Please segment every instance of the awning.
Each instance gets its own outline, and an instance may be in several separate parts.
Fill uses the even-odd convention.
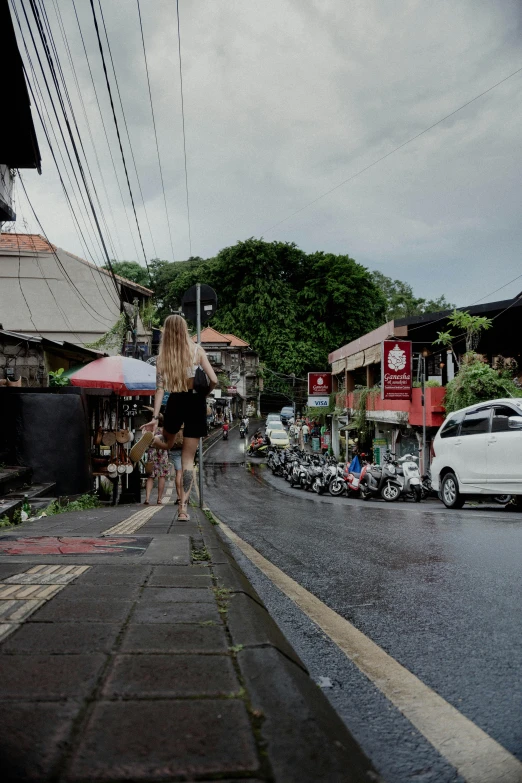
[[[364,351],[361,351],[348,357],[347,358],[347,365],[346,369],[349,371],[357,369],[364,366]]]
[[[333,362],[332,365],[332,374],[336,375],[341,373],[345,371],[346,367],[346,360],[344,357],[343,359],[339,359]]]
[[[372,364],[376,364],[381,362],[381,344],[378,344],[365,350],[364,355],[364,367]]]

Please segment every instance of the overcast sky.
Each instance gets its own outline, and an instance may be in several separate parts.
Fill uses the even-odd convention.
[[[369,268],[410,282],[418,295],[433,297],[443,294],[459,305],[472,304],[521,273],[522,72],[402,149],[270,231],[273,226],[522,66],[522,4],[517,0],[432,0],[180,0],[188,166],[193,255],[209,256],[249,235],[294,242],[306,251],[345,252]],[[124,140],[147,256],[173,259],[155,149],[136,0],[102,0],[120,87],[154,243],[151,239],[125,136]],[[174,0],[140,0],[175,260],[189,257],[175,6]],[[46,5],[83,138],[118,258],[139,260],[131,235],[106,143],[71,1],[58,0],[103,174],[102,183],[51,1]],[[41,128],[35,119],[43,160],[41,177],[31,170],[22,175],[50,240],[81,257],[86,255],[69,214]],[[127,209],[129,203],[88,0],[76,2]],[[503,299],[522,291],[522,278],[487,299]],[[18,207],[31,231],[37,229],[18,187]]]

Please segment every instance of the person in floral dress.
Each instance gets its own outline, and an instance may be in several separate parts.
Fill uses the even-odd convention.
[[[161,506],[165,487],[165,482],[170,473],[169,452],[163,449],[149,448],[147,456],[147,460],[152,462],[153,467],[151,475],[147,477],[146,486],[146,498],[144,502],[147,506],[150,502],[150,497],[154,483],[154,479],[158,479],[158,495],[157,504]],[[159,427],[154,433],[155,436],[162,436],[162,429]],[[157,423],[162,424],[162,420]]]

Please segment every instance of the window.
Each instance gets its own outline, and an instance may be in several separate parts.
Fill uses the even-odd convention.
[[[518,414],[511,408],[506,406],[495,407],[492,422],[492,432],[495,433],[507,431],[509,428],[508,423],[509,417],[513,416]]]
[[[491,412],[491,408],[481,408],[481,409],[469,412],[465,416],[461,426],[460,436],[488,433],[489,431],[489,425]]]
[[[442,438],[456,437],[459,433],[460,424],[462,420],[463,416],[461,413],[457,413],[450,416],[446,423],[445,423],[440,435],[441,439]]]
[[[210,363],[211,364],[218,365],[222,364],[221,353],[222,352],[207,352],[207,356]]]

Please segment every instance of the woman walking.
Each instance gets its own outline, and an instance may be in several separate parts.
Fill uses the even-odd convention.
[[[142,426],[143,436],[131,451],[130,456],[133,461],[139,460],[147,447],[168,450],[173,446],[178,432],[184,424],[184,433],[182,449],[182,497],[179,505],[178,520],[185,521],[189,519],[187,509],[193,477],[194,458],[200,438],[207,435],[206,408],[206,395],[194,391],[194,379],[198,365],[202,367],[210,381],[209,393],[217,384],[217,378],[208,360],[205,351],[190,339],[185,319],[178,315],[171,315],[166,318],[157,362],[157,376],[153,418],[150,423]],[[163,436],[154,437],[163,396],[165,391],[170,392],[164,415]]]

